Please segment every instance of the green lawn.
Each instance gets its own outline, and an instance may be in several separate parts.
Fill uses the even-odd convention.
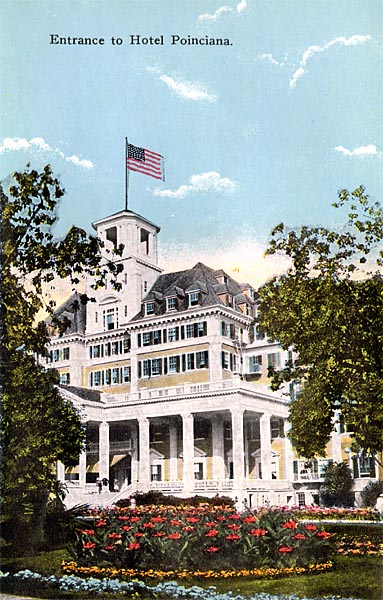
[[[220,593],[231,591],[235,594],[240,594],[249,596],[259,592],[266,592],[272,594],[295,594],[302,597],[331,596],[358,598],[365,600],[382,600],[382,559],[375,557],[337,557],[335,568],[330,572],[312,575],[295,576],[287,578],[259,580],[251,578],[214,580],[202,581],[196,579],[180,582],[186,587],[197,585],[204,587],[214,585]],[[57,550],[50,552],[43,552],[34,557],[25,557],[14,559],[2,560],[2,571],[15,571],[25,569],[38,572],[44,575],[61,575],[60,564],[62,560],[70,559],[65,550]],[[76,598],[90,598],[85,595],[77,595]],[[56,597],[68,598],[68,594]],[[48,597],[46,592],[39,597]],[[30,589],[24,592],[30,594]],[[154,585],[153,581],[148,585]]]

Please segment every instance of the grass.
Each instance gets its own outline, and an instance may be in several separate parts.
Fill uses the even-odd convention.
[[[382,600],[382,562],[381,558],[367,556],[363,557],[337,557],[334,571],[312,575],[293,576],[287,578],[258,580],[253,578],[208,580],[191,579],[180,583],[186,587],[196,585],[203,587],[214,585],[218,592],[224,593],[230,591],[234,594],[240,594],[249,596],[259,592],[266,592],[272,594],[295,594],[300,597],[331,596],[337,596],[341,598],[359,598],[363,600]],[[60,549],[49,552],[43,552],[34,557],[24,557],[2,560],[2,571],[16,571],[24,569],[29,569],[45,575],[62,575],[60,565],[62,560],[69,560],[69,556],[65,550]],[[90,598],[89,595],[71,594],[71,598]],[[50,597],[46,592],[38,595],[42,598]],[[69,597],[66,593],[55,596],[62,598]],[[31,590],[25,590],[25,593],[31,594]],[[153,580],[148,585],[156,585]]]

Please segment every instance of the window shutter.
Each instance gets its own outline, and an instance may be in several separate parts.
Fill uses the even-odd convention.
[[[183,372],[186,371],[186,356],[184,353],[182,356],[182,370]]]
[[[141,361],[139,361],[138,364],[138,378],[141,378],[141,371],[142,373],[141,365]]]
[[[177,342],[179,339],[179,328],[178,325],[175,329],[175,338]]]
[[[166,343],[167,341],[167,330],[165,329],[161,331],[163,332],[162,333],[163,343]]]
[[[176,371],[179,372],[180,372],[180,356],[175,357],[177,358],[177,362]]]
[[[137,334],[137,346],[140,347],[141,347],[141,334],[139,334],[141,333]]]
[[[167,374],[168,370],[167,365],[168,361],[167,357],[164,357],[163,360],[163,364],[164,374]]]
[[[233,356],[230,352],[229,356],[230,362],[229,361],[230,366],[230,370],[232,371],[235,369],[233,368],[234,366]]]
[[[209,364],[208,357],[208,351],[206,351],[204,352],[205,356],[205,368],[208,368]]]
[[[220,323],[221,335],[224,336],[225,334],[225,324],[222,320]]]
[[[235,339],[235,326],[234,324],[230,324],[230,337],[231,339]]]
[[[225,358],[223,350],[221,353],[221,367],[224,368],[225,364]]]
[[[185,328],[186,327],[182,326],[180,328],[180,335],[181,339],[185,339]]]

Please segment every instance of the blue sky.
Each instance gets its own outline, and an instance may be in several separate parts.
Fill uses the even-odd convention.
[[[55,232],[61,236],[72,223],[91,231],[90,223],[124,208],[125,188],[125,135],[134,144],[163,154],[166,158],[166,182],[130,172],[129,207],[160,225],[160,261],[165,271],[193,266],[199,259],[213,267],[224,268],[239,280],[258,284],[282,267],[277,258],[262,259],[271,229],[282,221],[290,227],[319,224],[337,227],[344,221],[344,216],[331,207],[339,189],[365,185],[371,197],[381,202],[383,153],[381,109],[382,37],[383,12],[381,0],[240,0],[3,0],[1,26],[1,93],[0,176],[3,181],[11,171],[22,169],[29,160],[36,169],[49,162],[66,189]],[[50,44],[50,35],[105,38],[105,45]],[[171,44],[171,36],[228,39],[231,46]],[[130,45],[130,35],[164,37],[164,45]],[[111,36],[124,40],[120,46],[112,45]]]

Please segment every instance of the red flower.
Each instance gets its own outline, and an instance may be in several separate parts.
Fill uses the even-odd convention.
[[[244,522],[249,523],[256,522],[257,520],[257,518],[253,516],[248,516],[243,519]]]
[[[182,524],[182,521],[176,520],[171,520],[170,524],[173,526],[177,526]]]
[[[186,519],[186,521],[191,523],[195,523],[199,522],[199,519],[195,517],[190,517]]]
[[[140,544],[136,542],[131,542],[128,547],[128,550],[135,550],[140,548]]]
[[[157,516],[158,517],[152,517],[151,520],[153,523],[159,523],[163,522],[167,520],[165,517]]]
[[[226,536],[226,539],[229,540],[236,540],[240,539],[240,536],[237,534],[230,534]]]
[[[113,545],[108,545],[103,547],[105,548],[103,549],[108,550],[115,550],[115,546]]]
[[[223,521],[225,520],[225,516],[221,515],[217,515],[216,518],[217,521]]]
[[[137,532],[133,535],[135,535],[135,537],[143,537],[144,535],[145,534],[141,532]]]
[[[88,543],[83,543],[83,548],[86,549],[92,549],[94,548],[96,544],[92,542],[86,542]]]
[[[195,528],[191,526],[186,526],[182,528],[182,530],[187,532],[194,531]]]
[[[214,537],[219,534],[218,530],[212,529],[204,535],[207,537]]]
[[[118,533],[113,532],[113,533],[108,534],[108,538],[111,539],[120,539],[121,537],[122,536]]]
[[[263,536],[267,533],[267,531],[263,529],[252,529],[251,531],[250,529],[250,534],[256,537]]]
[[[305,527],[306,530],[309,531],[316,531],[317,527],[316,525],[312,524],[306,524]]]
[[[118,520],[123,521],[129,521],[130,519],[130,517],[128,516],[120,516],[119,515]]]
[[[301,540],[306,539],[306,536],[305,535],[301,533],[298,533],[293,536],[293,539]]]
[[[295,521],[291,520],[286,522],[280,527],[284,528],[289,529],[295,529],[297,527],[297,523]]]
[[[227,528],[233,530],[237,530],[241,527],[239,525],[233,524],[229,524],[228,523]]]
[[[80,533],[87,535],[95,535],[95,531],[92,529],[88,529],[90,530],[80,530]]]
[[[231,519],[240,519],[240,515],[236,514],[233,514],[228,517]]]
[[[140,521],[140,517],[136,516],[135,518],[134,516],[130,518],[131,523],[132,522],[135,522]]]
[[[123,525],[121,529],[125,531],[129,531],[133,528],[131,526],[127,525],[124,526]]]
[[[181,537],[179,533],[173,533],[166,536],[170,539],[179,539]]]
[[[144,523],[143,526],[145,528],[153,528],[156,526],[152,523],[148,522],[146,523]]]
[[[96,523],[96,527],[102,527],[106,525],[106,521],[104,520],[100,520]]]
[[[161,537],[165,535],[163,532],[155,532],[154,534],[153,532],[153,537]]]
[[[211,528],[215,526],[216,524],[216,522],[214,521],[208,521],[210,522],[206,522],[204,525],[205,527],[209,527]]]
[[[315,534],[315,535],[320,538],[322,539],[326,539],[330,537],[332,537],[333,534],[329,533],[325,531],[320,531]]]
[[[219,548],[214,546],[211,546],[206,549],[207,552],[212,552],[210,553],[216,552],[220,550]]]
[[[291,547],[284,546],[286,547],[281,547],[277,550],[281,553],[289,553],[293,551],[293,548]]]

